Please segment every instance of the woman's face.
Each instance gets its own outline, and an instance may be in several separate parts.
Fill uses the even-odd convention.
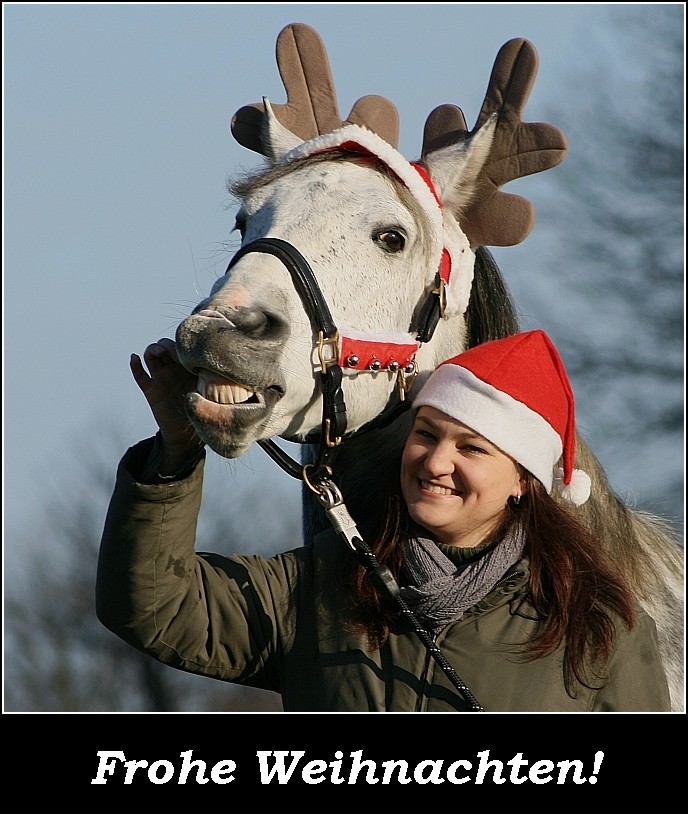
[[[514,460],[470,428],[432,407],[424,406],[418,410],[403,452],[401,467],[401,489],[411,518],[430,532],[437,541],[450,545],[473,547],[485,541],[498,525],[503,516],[508,499],[523,494],[524,486]]]

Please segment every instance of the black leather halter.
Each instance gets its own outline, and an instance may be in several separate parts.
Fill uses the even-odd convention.
[[[321,352],[321,388],[323,401],[321,429],[302,438],[286,439],[301,443],[320,443],[317,462],[311,466],[311,478],[316,478],[330,467],[342,439],[389,423],[409,406],[408,402],[397,402],[390,405],[377,417],[353,433],[346,434],[347,421],[345,400],[341,386],[342,380],[342,369],[338,362],[336,351],[338,331],[324,297],[309,263],[293,245],[279,238],[265,237],[251,242],[240,248],[229,263],[227,272],[244,256],[253,252],[268,253],[279,259],[290,273],[296,289],[314,328],[318,332],[321,349],[329,344],[332,349],[331,358],[324,359]],[[418,342],[428,342],[439,319],[441,303],[439,293],[435,292],[425,303],[418,320],[420,328],[418,336]],[[257,442],[283,469],[296,478],[303,478],[303,466],[295,461],[270,439]]]

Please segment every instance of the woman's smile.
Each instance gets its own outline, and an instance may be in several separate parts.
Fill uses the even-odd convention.
[[[425,491],[440,495],[459,495],[461,493],[455,489],[449,487],[430,483],[432,482],[420,480],[420,488]]]

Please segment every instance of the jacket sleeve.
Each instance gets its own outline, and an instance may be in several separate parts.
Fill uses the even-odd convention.
[[[280,659],[294,632],[294,585],[303,562],[289,552],[269,559],[256,556],[225,557],[195,552],[196,528],[201,503],[204,459],[199,462],[187,477],[161,484],[143,484],[136,477],[144,468],[153,439],[149,439],[130,449],[120,463],[101,541],[96,582],[96,610],[99,620],[116,635],[162,662],[190,672],[280,692]]]
[[[629,631],[625,628],[620,632],[618,643],[609,665],[609,680],[606,686],[595,694],[594,711],[648,712],[665,712],[671,710],[670,696],[665,672],[660,656],[655,621],[644,611],[639,608],[637,622],[634,628]]]

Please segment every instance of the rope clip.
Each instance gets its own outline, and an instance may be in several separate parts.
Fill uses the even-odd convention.
[[[355,523],[343,501],[341,492],[335,483],[330,478],[332,471],[329,467],[323,467],[327,476],[309,477],[309,471],[314,465],[308,464],[303,467],[302,477],[305,483],[315,494],[335,530],[339,535],[354,552],[358,550],[353,540],[361,540]]]

